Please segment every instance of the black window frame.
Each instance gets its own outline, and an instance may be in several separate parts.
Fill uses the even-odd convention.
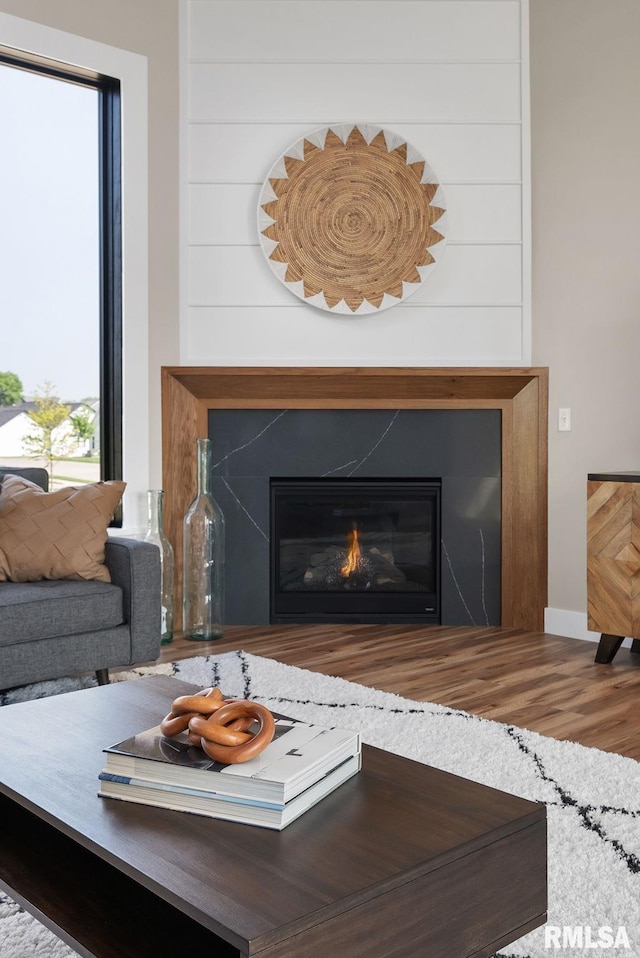
[[[121,480],[123,472],[123,353],[122,212],[121,113],[120,80],[97,72],[11,48],[0,46],[0,63],[15,68],[58,79],[62,81],[93,88],[98,93],[99,183],[100,280],[99,285],[100,443],[101,465],[101,480]],[[122,526],[121,508],[111,525]]]

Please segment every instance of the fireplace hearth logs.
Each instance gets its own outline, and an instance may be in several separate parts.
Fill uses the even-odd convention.
[[[396,564],[392,552],[374,545],[365,545],[358,530],[356,526],[347,536],[347,545],[343,548],[334,544],[330,544],[310,555],[306,568],[297,563],[292,563],[283,577],[282,585],[283,591],[420,591],[424,587],[405,571]],[[419,575],[418,566],[410,570]]]
[[[439,556],[436,546],[440,538],[439,527],[440,479],[428,479],[271,477],[270,484],[271,575],[270,618],[272,622],[299,621],[385,621],[401,615],[406,620],[435,621],[439,620]]]

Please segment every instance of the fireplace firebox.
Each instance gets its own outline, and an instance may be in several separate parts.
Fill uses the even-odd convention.
[[[389,622],[402,621],[440,623],[440,510],[441,482],[436,479],[302,479],[270,478],[270,622]]]

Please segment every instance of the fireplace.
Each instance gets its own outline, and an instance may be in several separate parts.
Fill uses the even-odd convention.
[[[163,485],[167,491],[166,527],[176,552],[176,609],[180,608],[182,518],[195,493],[195,438],[208,434],[214,443],[216,460],[213,474],[214,492],[227,518],[227,623],[260,626],[269,624],[269,476],[324,476],[342,474],[365,476],[442,476],[441,580],[441,624],[498,624],[519,629],[542,630],[546,602],[547,544],[547,414],[548,372],[545,368],[225,367],[164,367],[162,371],[163,444]],[[487,438],[484,423],[487,416],[498,421]]]
[[[270,621],[274,623],[301,622],[382,622],[403,621],[440,623],[440,482],[436,480],[369,479],[270,479]]]
[[[261,409],[221,409],[212,414],[209,432],[216,453],[212,465],[212,492],[226,518],[226,624],[258,625],[320,621],[406,622],[492,625],[500,623],[501,574],[501,464],[500,413],[492,410]],[[313,540],[324,535],[337,550],[345,549],[355,519],[360,547],[363,543],[364,495],[353,499],[357,481],[368,497],[383,476],[391,497],[386,503],[380,492],[377,505],[407,499],[402,516],[403,529],[414,519],[412,499],[418,484],[436,476],[441,488],[436,522],[431,529],[432,546],[438,539],[439,556],[431,566],[440,573],[439,603],[435,605],[429,588],[413,594],[412,584],[395,596],[377,595],[384,608],[374,608],[372,585],[356,588],[358,575],[348,580],[348,588],[282,589],[281,574],[272,582],[273,555],[286,570],[288,558],[274,542],[280,533],[272,527],[271,508],[272,484],[283,479],[302,483],[302,494],[289,502],[286,537],[292,538],[291,519],[301,520],[301,503],[308,499],[313,507],[304,506],[306,530],[290,549],[307,552],[309,558],[298,577],[303,578],[322,550]],[[347,494],[341,528],[333,527],[328,499],[310,499],[310,483],[319,483],[324,495]],[[376,536],[390,535],[391,517],[378,508]],[[402,558],[402,566],[419,565],[412,557]],[[384,551],[393,554],[397,546],[385,544]]]

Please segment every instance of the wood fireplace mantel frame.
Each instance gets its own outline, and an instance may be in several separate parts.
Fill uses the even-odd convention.
[[[499,409],[502,414],[502,626],[542,632],[547,595],[547,456],[548,368],[473,368],[285,367],[188,367],[162,367],[162,432],[166,530],[176,552],[176,611],[181,610],[182,518],[196,490],[195,439],[208,436],[209,410],[253,408],[272,409]]]

